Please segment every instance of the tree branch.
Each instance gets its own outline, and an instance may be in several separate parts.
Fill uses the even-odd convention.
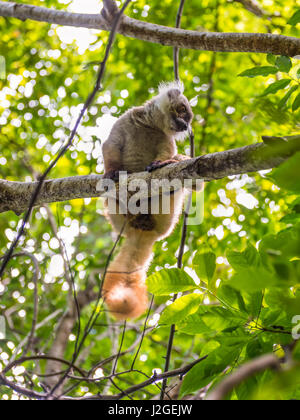
[[[226,397],[226,395],[236,387],[249,378],[260,372],[264,371],[268,369],[273,369],[280,370],[280,361],[277,357],[272,354],[267,354],[251,361],[245,364],[238,369],[233,373],[229,375],[208,394],[207,400],[217,401],[222,400]]]
[[[270,169],[278,166],[295,153],[300,151],[300,135],[282,139],[264,138],[264,142],[226,151],[210,154],[176,163],[151,173],[144,172],[129,175],[126,185],[138,179],[144,181],[150,186],[152,180],[164,180],[171,181],[175,179],[183,182],[187,179],[201,179],[206,182],[224,178],[229,176],[260,171]],[[36,201],[34,206],[40,206],[46,203],[61,202],[81,198],[101,197],[105,191],[99,191],[98,184],[104,178],[100,175],[89,175],[46,180]],[[20,214],[27,209],[33,194],[36,188],[37,182],[19,182],[0,180],[0,213],[11,211]],[[125,184],[120,184],[123,188]]]
[[[144,382],[134,385],[126,390],[122,391],[118,394],[114,395],[100,395],[100,394],[87,397],[68,397],[62,396],[58,398],[53,395],[53,399],[68,400],[111,400],[109,399],[119,400],[127,396],[148,386],[164,379],[165,378],[170,378],[178,376],[181,378],[195,366],[205,360],[207,356],[198,359],[183,367],[164,373],[159,374],[155,374]],[[41,393],[35,391],[29,390],[11,381],[5,377],[4,373],[0,373],[0,386],[2,385],[10,388],[20,395],[22,395],[39,400],[45,400],[49,399],[49,394]],[[8,371],[5,368],[4,372]],[[39,356],[42,357],[47,357],[45,356]]]
[[[248,11],[252,13],[258,17],[262,17],[267,15],[267,13],[261,8],[256,0],[234,0],[237,2],[241,3]]]
[[[273,34],[251,33],[234,33],[200,32],[173,28],[141,21],[124,16],[118,31],[122,35],[135,38],[149,42],[175,47],[198,50],[203,50],[225,52],[244,52],[269,53],[277,55],[295,56],[300,54],[300,39],[295,37],[291,37]],[[82,27],[109,31],[111,27],[111,23],[105,14],[86,14],[70,13],[31,5],[9,2],[0,1],[0,16],[7,17],[14,17],[24,21],[28,19],[38,21],[67,26]]]
[[[164,380],[166,378],[170,378],[179,376],[181,380],[184,376],[196,365],[207,359],[207,355],[200,358],[183,367],[159,374],[154,373],[154,375],[143,382],[136,384],[125,390],[120,392],[121,393],[108,397],[110,396],[92,395],[94,396],[76,398],[68,397],[62,397],[61,400],[88,400],[113,399],[120,400],[148,386],[156,383],[156,382]]]

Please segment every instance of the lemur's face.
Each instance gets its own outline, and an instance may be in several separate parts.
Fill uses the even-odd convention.
[[[171,89],[168,93],[170,104],[170,127],[172,131],[178,132],[182,132],[187,131],[192,121],[193,117],[193,113],[190,105],[186,97],[177,89]]]

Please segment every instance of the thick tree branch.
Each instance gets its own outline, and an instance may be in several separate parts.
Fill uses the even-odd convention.
[[[124,36],[131,37],[150,42],[175,47],[198,50],[202,50],[226,52],[245,52],[268,53],[290,56],[295,56],[300,54],[300,39],[298,38],[272,34],[200,32],[163,26],[137,20],[124,16],[118,32]],[[61,25],[96,29],[103,30],[110,30],[111,24],[104,14],[77,14],[24,4],[0,1],[0,16],[7,17],[14,17],[23,21],[27,19]]]
[[[283,139],[264,138],[265,142],[226,151],[209,154],[170,165],[152,173],[143,172],[129,175],[126,184],[138,179],[144,181],[150,186],[152,180],[164,180],[171,181],[176,179],[182,182],[188,179],[201,179],[207,182],[235,175],[270,169],[278,166],[295,153],[300,151],[300,136],[294,136]],[[81,198],[101,197],[105,191],[99,191],[98,184],[102,179],[102,175],[90,175],[88,176],[78,176],[59,179],[46,180],[34,205],[39,206],[46,203],[61,202]],[[20,214],[27,209],[38,182],[17,182],[0,180],[0,213],[10,211]],[[120,183],[123,187],[127,185]]]

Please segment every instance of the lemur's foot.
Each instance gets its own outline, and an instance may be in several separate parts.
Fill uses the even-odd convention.
[[[146,169],[148,172],[152,172],[156,170],[164,167],[171,164],[179,162],[177,160],[171,159],[170,160],[162,161],[155,161],[150,164]]]
[[[112,171],[109,171],[105,173],[103,178],[106,179],[110,179],[114,181],[115,182],[119,182],[119,171],[114,170],[110,170]]]

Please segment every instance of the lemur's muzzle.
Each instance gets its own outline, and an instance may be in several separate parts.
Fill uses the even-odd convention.
[[[184,119],[180,118],[176,118],[175,120],[176,126],[176,131],[180,132],[182,131],[186,131],[188,128],[188,124]]]

